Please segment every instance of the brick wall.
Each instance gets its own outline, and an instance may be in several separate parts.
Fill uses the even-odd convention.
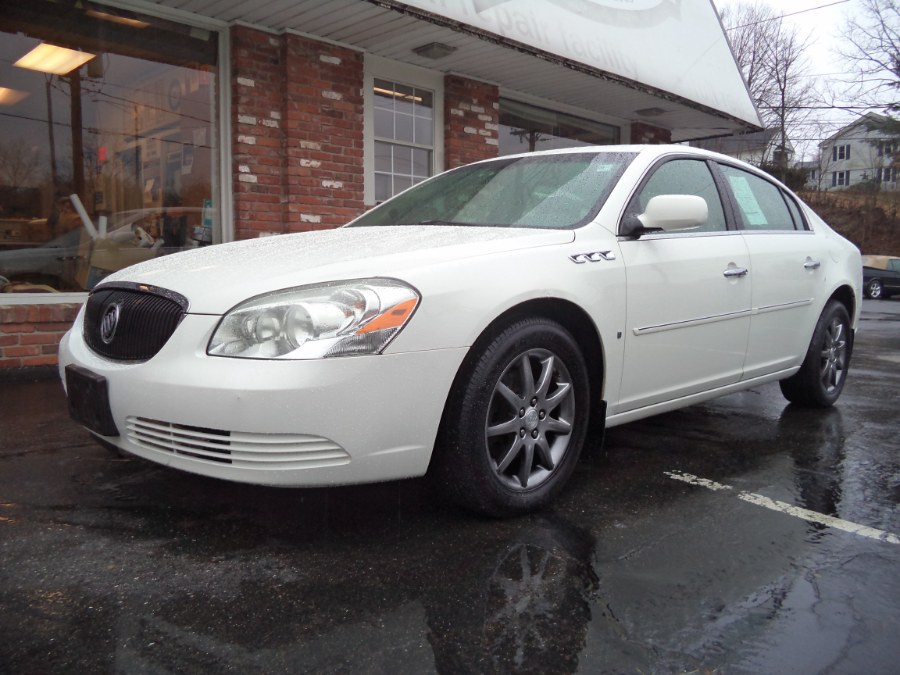
[[[286,35],[286,99],[285,122],[287,170],[288,232],[332,227],[344,224],[364,211],[363,122],[364,113],[363,82],[363,55],[358,52],[294,35]]]
[[[496,86],[448,74],[444,81],[445,117],[445,166],[449,169],[476,161],[498,156],[499,152],[498,132],[499,128],[499,90]]]
[[[231,30],[232,50],[232,135],[235,235],[237,239],[255,238],[263,233],[280,233],[285,231],[284,156],[284,142],[282,123],[284,104],[284,59],[282,38],[238,25]]]
[[[647,124],[643,122],[633,122],[631,126],[631,143],[638,144],[666,144],[671,143],[671,131],[663,128]]]
[[[234,197],[236,239],[254,238],[262,234],[300,231],[338,226],[363,212],[363,54],[296,35],[274,36],[240,25],[232,29]]]
[[[18,368],[38,366],[52,366],[58,363],[58,345],[63,335],[70,327],[80,309],[80,304],[55,304],[51,305],[0,305],[0,371]]]

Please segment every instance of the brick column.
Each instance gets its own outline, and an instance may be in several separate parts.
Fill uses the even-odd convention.
[[[288,232],[326,228],[344,224],[364,211],[363,72],[363,57],[361,53],[295,35],[286,35],[285,105],[286,199],[287,204],[286,223]]]
[[[499,90],[496,86],[448,74],[444,79],[445,121],[445,164],[448,169],[476,161],[499,156]]]
[[[285,79],[284,73],[283,38],[242,26],[231,28],[232,54],[232,130],[235,239],[246,239],[269,233],[286,232],[284,135],[282,127]]]

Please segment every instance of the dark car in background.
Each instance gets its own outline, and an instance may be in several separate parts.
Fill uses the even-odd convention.
[[[887,299],[896,294],[900,294],[900,257],[875,255],[862,256],[863,264],[863,287],[865,297],[873,299]]]

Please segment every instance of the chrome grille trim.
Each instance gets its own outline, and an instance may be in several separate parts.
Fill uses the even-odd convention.
[[[118,361],[141,362],[149,360],[159,352],[180,324],[188,309],[188,300],[174,292],[151,286],[119,282],[101,285],[93,290],[85,305],[83,332],[84,340],[94,352],[106,358]]]
[[[346,450],[328,439],[316,436],[295,434],[263,434],[218,430],[171,423],[131,415],[126,421],[126,436],[139,447],[168,455],[175,455],[199,461],[245,468],[266,469],[297,469],[341,465],[349,463],[350,457]]]

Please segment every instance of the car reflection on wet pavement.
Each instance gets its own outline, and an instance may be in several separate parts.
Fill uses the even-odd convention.
[[[352,488],[289,490],[239,485],[200,478],[108,454],[67,418],[61,386],[54,380],[0,385],[0,672],[218,672],[413,673],[570,672],[896,673],[900,627],[900,545],[767,509],[738,497],[750,493],[887,534],[900,534],[900,425],[894,406],[900,378],[900,301],[866,301],[847,388],[835,409],[813,412],[785,405],[776,384],[613,429],[604,449],[588,448],[570,487],[550,511],[509,521],[484,520],[440,504],[422,480]],[[728,489],[714,489],[672,478],[686,474]]]

